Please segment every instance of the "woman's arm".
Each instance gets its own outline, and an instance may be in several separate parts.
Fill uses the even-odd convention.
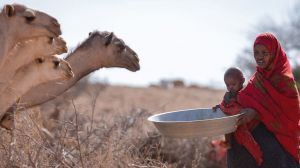
[[[255,109],[249,108],[244,108],[242,109],[241,109],[240,113],[244,113],[244,114],[240,116],[237,123],[238,125],[245,124],[253,120],[254,119],[259,119],[259,117]]]

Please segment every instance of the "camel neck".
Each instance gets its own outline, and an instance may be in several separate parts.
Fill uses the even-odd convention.
[[[0,118],[2,118],[2,116],[16,101],[18,99],[24,94],[25,94],[28,89],[28,88],[33,87],[29,84],[28,79],[25,78],[25,80],[20,80],[23,82],[15,82],[9,83],[3,91],[1,91],[0,98]]]
[[[5,32],[6,26],[5,27],[4,23],[1,23],[3,19],[0,19],[0,24],[1,22],[0,27],[0,43],[1,41],[0,48],[0,59],[3,58],[7,51],[6,52],[7,48],[7,41],[8,43],[6,36],[7,32]]]
[[[83,76],[84,76],[100,68],[98,68],[94,66],[95,63],[88,58],[90,58],[95,57],[93,52],[89,52],[77,50],[73,51],[75,52],[69,54],[65,59],[70,65],[74,74],[76,74],[75,77],[75,78],[79,78],[78,80]]]
[[[11,44],[13,40],[12,36],[11,36],[8,38],[7,38],[9,33],[8,30],[8,26],[4,23],[6,23],[4,19],[0,16],[0,44],[1,42],[0,47],[0,68],[1,68],[5,61],[6,60],[3,60],[9,52],[10,48],[11,49],[10,47],[14,47],[9,45]]]
[[[2,118],[3,115],[6,111],[17,99],[20,95],[18,93],[17,89],[13,87],[10,87],[6,89],[2,92],[1,91],[0,100],[0,117]]]
[[[13,87],[18,95],[21,95],[25,93],[29,88],[34,87],[32,80],[33,81],[38,81],[37,75],[34,73],[31,72],[38,72],[38,69],[34,68],[23,67],[22,70],[19,71],[23,73],[16,73],[12,79],[11,81],[13,81],[8,85],[12,87]]]

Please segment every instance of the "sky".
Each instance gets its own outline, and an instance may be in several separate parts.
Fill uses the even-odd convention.
[[[182,79],[188,84],[196,84],[204,86],[219,88],[225,88],[223,81],[223,76],[224,70],[230,66],[234,66],[237,56],[245,47],[249,47],[252,43],[248,38],[248,33],[253,30],[258,23],[271,18],[278,23],[286,21],[297,0],[177,0],[88,0],[41,0],[1,0],[0,5],[1,7],[5,4],[19,3],[31,8],[45,12],[57,19],[61,25],[62,32],[62,36],[65,40],[70,50],[74,49],[80,42],[87,38],[89,32],[96,30],[103,31],[112,31],[137,53],[140,59],[141,71],[133,72],[119,68],[109,68],[96,71],[91,75],[91,80],[106,82],[117,85],[144,86],[151,84],[156,84],[162,79]]]

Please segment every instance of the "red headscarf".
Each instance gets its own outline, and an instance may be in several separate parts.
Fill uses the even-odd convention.
[[[272,56],[272,61],[268,67],[264,69],[258,66],[257,65],[256,71],[245,88],[240,93],[238,97],[240,104],[244,107],[254,108],[258,113],[261,120],[271,132],[273,132],[280,143],[298,162],[299,160],[299,140],[300,130],[299,123],[300,111],[299,96],[295,81],[293,76],[292,71],[285,52],[274,35],[270,33],[263,33],[257,37],[254,43],[254,47],[259,44],[261,44],[268,48],[269,51]]]

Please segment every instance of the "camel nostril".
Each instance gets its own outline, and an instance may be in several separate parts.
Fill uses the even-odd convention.
[[[53,61],[55,68],[59,66],[60,62],[59,60],[55,60]]]
[[[136,55],[138,54],[134,55],[137,62],[139,62],[140,61],[138,55]]]
[[[53,18],[51,21],[53,25],[54,24],[56,26],[60,26],[59,21],[58,23],[57,19]]]
[[[53,43],[54,39],[53,37],[49,37],[49,39],[48,43],[51,44]]]
[[[67,47],[65,45],[62,50],[64,50],[61,52],[65,52],[64,53],[68,51]]]

